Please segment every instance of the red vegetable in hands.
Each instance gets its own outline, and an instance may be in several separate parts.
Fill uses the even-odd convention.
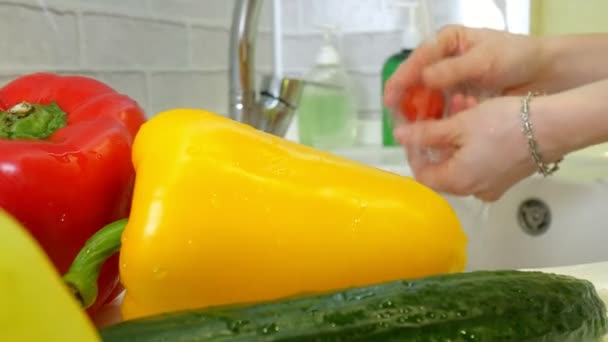
[[[407,89],[404,97],[401,102],[400,107],[401,112],[409,121],[433,119],[439,119],[442,117],[444,110],[444,97],[441,91],[427,88],[421,85],[416,85]]]
[[[40,73],[21,77],[0,89],[0,115],[0,206],[17,218],[33,235],[42,246],[60,273],[64,274],[87,239],[106,224],[128,216],[134,179],[134,171],[131,160],[131,145],[137,131],[145,120],[144,113],[137,103],[100,82],[88,78],[72,76],[66,77]],[[118,259],[114,257],[102,267],[98,298],[92,312],[118,294]]]

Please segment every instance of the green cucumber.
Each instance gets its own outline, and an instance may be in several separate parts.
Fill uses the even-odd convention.
[[[568,276],[539,272],[506,270],[502,271],[481,271],[434,276],[408,281],[396,281],[321,294],[246,305],[235,305],[172,313],[122,322],[99,331],[104,342],[131,341],[314,341],[318,342],[331,341],[519,341],[576,342],[599,341],[607,330],[606,308],[590,282]]]

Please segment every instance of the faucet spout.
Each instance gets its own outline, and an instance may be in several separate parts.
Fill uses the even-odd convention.
[[[237,0],[234,7],[229,48],[229,118],[247,124],[264,131],[281,136],[285,134],[298,105],[303,84],[301,80],[286,78],[280,78],[276,75],[264,75],[261,91],[256,91],[255,53],[259,14],[263,3],[263,0]]]
[[[261,8],[262,0],[239,0],[235,2],[231,30],[229,50],[229,116],[238,121],[250,124],[256,120],[252,117],[255,107],[255,75],[254,71],[255,61],[255,46],[257,34],[259,14]]]

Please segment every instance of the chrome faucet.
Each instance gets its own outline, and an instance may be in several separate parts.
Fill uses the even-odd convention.
[[[279,75],[263,75],[260,91],[256,91],[255,78],[255,52],[259,13],[262,6],[263,0],[237,0],[234,7],[229,48],[229,118],[248,124],[258,129],[280,136],[284,136],[295,113],[300,97],[303,85],[301,80],[289,78],[284,78]]]

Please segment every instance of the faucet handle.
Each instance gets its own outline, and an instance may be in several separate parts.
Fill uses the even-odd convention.
[[[299,103],[304,83],[302,80],[287,78],[279,78],[272,75],[267,75],[263,77],[258,112],[256,116],[257,122],[255,126],[259,129],[280,136],[284,136],[293,118]]]
[[[279,78],[273,75],[266,75],[262,77],[261,91],[261,95],[268,96],[278,99],[284,102],[288,105],[295,108],[298,105],[304,83],[302,80],[291,78]]]

